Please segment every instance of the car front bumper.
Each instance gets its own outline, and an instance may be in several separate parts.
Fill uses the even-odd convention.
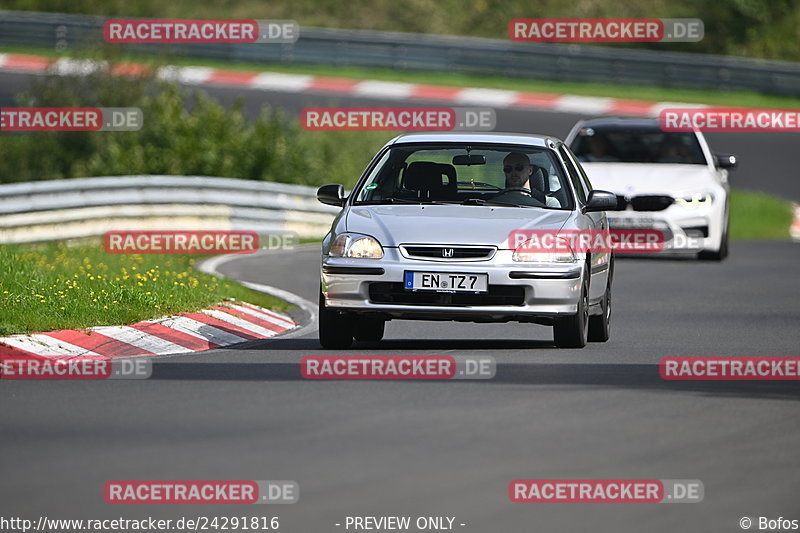
[[[390,318],[500,322],[517,320],[534,322],[576,312],[585,265],[582,261],[570,264],[536,264],[511,261],[512,251],[499,249],[491,259],[479,261],[443,261],[410,259],[402,256],[397,248],[385,248],[383,259],[372,260],[323,257],[321,272],[322,288],[326,307],[363,314],[378,314]],[[487,274],[489,291],[484,294],[411,291],[402,287],[406,271],[444,273]]]
[[[671,206],[667,210],[655,212],[651,211],[636,211],[632,210],[609,212],[608,219],[610,228],[617,230],[637,230],[650,229],[662,231],[664,236],[664,245],[662,253],[694,253],[704,250],[718,248],[722,236],[724,217],[722,213],[713,208],[697,209],[686,209],[679,206]]]

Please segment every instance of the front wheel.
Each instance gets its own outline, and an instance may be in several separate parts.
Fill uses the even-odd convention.
[[[611,288],[609,282],[601,304],[602,314],[589,317],[588,341],[593,342],[605,342],[609,340],[611,328]]]
[[[328,349],[345,349],[351,346],[353,342],[354,330],[353,319],[349,315],[330,310],[325,307],[323,294],[320,290],[319,301],[319,341],[323,348]]]
[[[729,239],[728,232],[729,220],[726,215],[723,231],[723,234],[721,238],[720,245],[718,250],[704,250],[698,253],[698,259],[708,261],[722,261],[729,255]]]
[[[385,320],[380,319],[362,318],[354,318],[354,336],[356,340],[363,342],[375,342],[379,341],[383,338],[385,329]]]
[[[556,319],[553,328],[555,345],[559,348],[583,348],[587,343],[589,319],[588,313],[589,309],[589,288],[587,278],[588,274],[584,274],[581,290],[581,295],[578,302],[577,311],[574,315]],[[588,265],[587,264],[586,269],[588,273]]]
[[[729,248],[729,240],[727,228],[726,228],[722,237],[719,250],[714,251],[704,250],[699,253],[697,257],[701,260],[712,261],[722,261],[728,256]]]

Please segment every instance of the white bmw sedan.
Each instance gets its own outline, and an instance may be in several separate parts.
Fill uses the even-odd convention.
[[[605,211],[616,206],[616,197],[610,192],[594,190],[564,142],[549,136],[493,133],[444,133],[406,134],[392,140],[378,152],[347,198],[342,185],[321,186],[316,197],[323,203],[342,207],[323,243],[319,305],[319,340],[324,348],[347,348],[354,341],[380,341],[386,320],[405,319],[480,322],[524,322],[552,326],[556,346],[581,348],[589,341],[607,341],[610,331],[613,258],[610,252],[578,251],[568,245],[563,249],[532,250],[530,236],[542,231],[550,236],[583,231],[600,232],[608,230]]]
[[[618,197],[618,211],[608,213],[611,229],[653,229],[663,232],[666,253],[697,253],[700,259],[723,260],[728,254],[729,189],[728,170],[736,166],[736,157],[730,154],[713,154],[701,132],[663,132],[655,119],[599,118],[577,122],[565,140],[579,160],[595,186],[615,193]]]

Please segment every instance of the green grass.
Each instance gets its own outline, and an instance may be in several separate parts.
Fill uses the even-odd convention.
[[[84,245],[69,247],[62,243],[50,243],[43,245],[0,245],[0,303],[3,313],[0,319],[0,335],[4,335],[61,329],[78,329],[102,325],[124,325],[185,311],[196,311],[227,299],[235,299],[277,310],[287,310],[290,305],[276,298],[250,290],[232,281],[218,278],[196,271],[192,265],[203,256],[173,255],[126,255],[108,254],[99,245]]]
[[[666,101],[705,104],[717,106],[733,106],[763,108],[800,108],[800,98],[786,96],[768,95],[752,92],[675,89],[658,87],[591,83],[563,82],[514,78],[499,76],[423,71],[401,71],[390,69],[312,65],[299,65],[235,62],[196,58],[174,57],[165,60],[171,64],[183,66],[203,66],[245,71],[270,71],[356,79],[368,79],[460,87],[476,87],[542,93],[618,98],[651,101]],[[56,58],[66,56],[52,49],[14,46],[2,46],[1,53],[24,53]],[[145,63],[158,63],[154,56],[130,54],[118,58]],[[69,55],[76,57],[96,57],[95,51],[80,51],[72,50]]]
[[[733,189],[731,194],[730,215],[730,239],[744,240],[763,239],[788,239],[790,235],[789,231],[793,218],[793,210],[790,202],[765,193]]]

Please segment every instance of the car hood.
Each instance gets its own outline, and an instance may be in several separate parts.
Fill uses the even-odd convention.
[[[594,188],[613,192],[617,194],[629,196],[644,194],[662,194],[671,195],[703,191],[715,186],[716,181],[712,171],[708,167],[700,165],[670,164],[624,163],[581,163],[585,170]]]
[[[510,231],[525,229],[560,230],[571,216],[571,211],[524,208],[448,205],[382,205],[378,206],[355,206],[350,209],[346,221],[346,231],[372,235],[384,246],[393,247],[402,244],[470,244],[493,245],[505,249]]]

